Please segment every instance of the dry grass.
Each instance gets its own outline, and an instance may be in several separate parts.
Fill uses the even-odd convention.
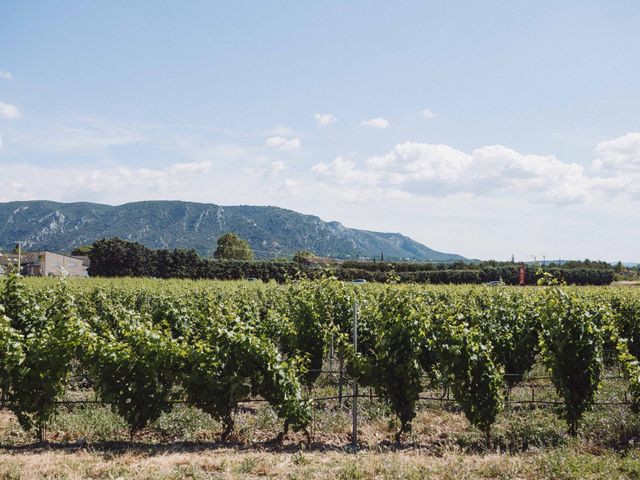
[[[637,478],[640,473],[640,461],[634,456],[621,457],[611,454],[596,455],[576,448],[514,455],[495,453],[475,455],[452,451],[436,456],[420,451],[386,452],[362,452],[354,455],[343,452],[241,452],[230,449],[187,453],[181,452],[152,455],[133,453],[112,454],[87,451],[68,452],[44,451],[33,453],[0,453],[0,479],[32,479],[49,478],[74,480],[87,479],[226,479],[259,478],[314,479],[454,479],[459,480],[481,478],[503,479],[584,478],[602,479]]]
[[[274,478],[297,479],[469,479],[484,478],[507,479],[638,479],[640,473],[640,417],[625,408],[598,409],[585,416],[579,439],[567,438],[565,424],[552,409],[516,409],[502,413],[493,429],[493,448],[487,451],[482,434],[472,427],[456,407],[431,403],[421,403],[410,434],[406,435],[401,446],[392,443],[398,422],[380,402],[364,400],[360,403],[360,453],[352,454],[345,449],[350,440],[351,421],[348,405],[342,410],[329,403],[315,410],[311,445],[305,445],[306,436],[290,432],[281,446],[268,441],[281,429],[281,422],[267,405],[258,402],[238,414],[233,445],[218,442],[220,424],[192,407],[178,406],[137,435],[130,444],[125,423],[107,407],[63,408],[48,427],[47,439],[52,443],[36,446],[33,434],[21,430],[14,416],[5,410],[0,412],[0,479],[197,479]],[[614,395],[614,385],[607,387]]]

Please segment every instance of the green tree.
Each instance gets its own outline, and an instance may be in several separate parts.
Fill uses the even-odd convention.
[[[241,260],[249,261],[253,260],[253,253],[248,242],[233,233],[229,232],[222,235],[217,242],[217,247],[214,253],[214,257],[218,259]]]
[[[92,245],[85,245],[74,248],[71,253],[72,256],[89,256],[90,253],[92,248]]]
[[[137,242],[130,242],[117,238],[105,239],[94,242],[89,253],[90,264],[88,272],[90,276],[117,277],[122,277],[126,276],[135,277],[141,277],[143,276],[152,277],[156,276],[156,252]]]
[[[292,260],[293,262],[298,263],[304,264],[308,263],[309,259],[314,256],[313,252],[312,252],[308,250],[300,250],[294,253]]]

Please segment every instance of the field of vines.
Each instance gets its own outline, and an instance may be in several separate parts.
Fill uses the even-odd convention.
[[[241,404],[266,404],[280,423],[272,433],[277,442],[290,430],[308,438],[314,433],[314,416],[331,401],[345,408],[352,403],[352,381],[356,381],[363,400],[384,406],[394,419],[394,442],[402,442],[416,425],[419,405],[423,400],[452,403],[490,445],[493,426],[507,406],[537,404],[550,405],[570,436],[578,435],[585,412],[606,404],[637,412],[640,405],[640,290],[606,287],[565,287],[549,276],[536,287],[432,286],[395,284],[357,285],[329,279],[284,284],[253,282],[171,281],[135,279],[62,281],[25,279],[12,275],[0,280],[0,388],[2,407],[13,414],[24,431],[33,431],[41,441],[56,415],[70,404],[94,403],[106,406],[124,422],[132,436],[174,409],[185,405],[211,417],[221,429],[215,433],[222,442],[232,437]],[[548,382],[547,389],[537,394],[532,386],[540,378]],[[598,396],[605,382],[614,382],[605,400]],[[357,349],[353,337],[354,313],[358,316]]]

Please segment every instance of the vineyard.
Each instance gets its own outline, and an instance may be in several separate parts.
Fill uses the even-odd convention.
[[[273,412],[273,442],[283,442],[290,430],[308,443],[323,432],[319,412],[335,409],[354,421],[353,435],[359,432],[355,413],[383,409],[392,419],[392,442],[402,443],[420,423],[420,405],[425,402],[462,412],[487,446],[493,442],[493,428],[505,410],[519,408],[532,417],[538,407],[546,407],[564,423],[569,436],[579,435],[586,412],[613,405],[636,413],[640,407],[640,292],[627,289],[561,286],[549,275],[537,287],[429,286],[387,284],[357,285],[333,280],[299,281],[284,285],[241,282],[167,281],[134,279],[77,281],[25,280],[12,275],[0,282],[0,387],[3,408],[13,414],[24,431],[33,431],[40,441],[62,410],[89,405],[107,406],[125,426],[132,438],[175,409],[190,408],[212,419],[213,434],[222,442],[233,440],[239,417],[259,406]]]

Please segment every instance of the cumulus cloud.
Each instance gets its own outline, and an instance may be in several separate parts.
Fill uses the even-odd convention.
[[[467,153],[445,145],[407,142],[396,146],[384,155],[368,158],[360,166],[354,161],[339,157],[329,163],[317,163],[311,170],[323,181],[340,185],[347,185],[365,190],[376,189],[398,196],[402,194],[436,196],[460,194],[521,196],[532,201],[559,205],[584,202],[592,196],[594,188],[593,178],[588,177],[584,167],[575,163],[564,163],[553,156],[526,155],[500,145],[486,146]]]
[[[379,128],[386,128],[390,125],[389,121],[383,118],[373,118],[368,120],[364,120],[360,123],[364,126],[374,127]]]
[[[321,177],[327,179],[332,179],[335,183],[343,185],[351,185],[376,186],[380,181],[379,173],[375,171],[366,169],[358,168],[355,161],[341,157],[338,157],[328,164],[322,163],[318,163],[312,167],[312,171]]]
[[[16,106],[2,102],[0,100],[0,117],[7,119],[12,119],[20,117],[20,111]]]
[[[434,118],[436,116],[435,113],[428,109],[425,109],[421,111],[421,116],[425,119],[429,120]]]
[[[640,172],[640,133],[629,133],[621,137],[598,143],[596,147],[596,151],[600,156],[594,163],[595,167],[600,170],[606,171],[623,172]]]
[[[13,76],[10,72],[4,70],[0,70],[0,79],[9,80],[10,80],[14,77]]]
[[[596,149],[598,157],[593,163],[594,177],[592,181],[595,189],[602,193],[612,196],[627,195],[637,199],[640,198],[640,133],[629,133],[620,137],[598,143]]]
[[[314,117],[318,125],[323,126],[329,125],[336,122],[337,120],[335,116],[331,114],[324,114],[316,113],[315,112]]]
[[[299,138],[294,138],[288,139],[284,137],[280,136],[269,137],[266,141],[266,145],[272,147],[282,149],[280,150],[290,151],[299,149],[301,145],[301,142]]]

